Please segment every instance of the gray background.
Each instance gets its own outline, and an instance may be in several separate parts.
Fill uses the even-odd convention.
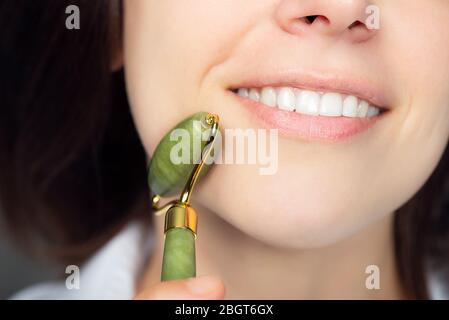
[[[33,260],[28,257],[16,247],[2,230],[0,235],[0,299],[6,299],[19,290],[33,284],[54,279],[56,278],[56,274],[61,274],[59,268],[54,265],[41,263]],[[0,230],[2,229],[1,220],[0,222]]]

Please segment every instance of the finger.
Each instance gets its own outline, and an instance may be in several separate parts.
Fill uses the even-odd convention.
[[[162,282],[142,292],[136,296],[135,300],[217,300],[224,299],[225,291],[224,283],[219,278],[212,276],[202,276],[200,277],[183,280],[177,280]]]

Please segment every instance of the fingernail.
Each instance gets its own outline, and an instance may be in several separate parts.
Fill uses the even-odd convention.
[[[192,294],[197,295],[204,295],[210,293],[212,293],[217,287],[217,279],[213,277],[209,276],[202,276],[200,277],[188,279],[186,285],[188,289]]]

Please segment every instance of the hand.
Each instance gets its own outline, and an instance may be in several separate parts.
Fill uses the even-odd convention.
[[[202,276],[200,277],[183,280],[175,280],[158,283],[158,284],[141,292],[136,296],[135,300],[219,300],[224,299],[225,292],[225,288],[222,280],[216,277],[208,276]]]

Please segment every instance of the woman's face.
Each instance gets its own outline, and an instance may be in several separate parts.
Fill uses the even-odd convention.
[[[261,176],[258,164],[218,164],[201,184],[194,197],[198,204],[209,209],[240,230],[269,244],[286,247],[307,248],[330,244],[349,236],[371,223],[391,213],[413,196],[431,174],[440,158],[448,140],[449,128],[449,32],[449,2],[445,0],[244,0],[131,0],[125,2],[125,24],[124,57],[129,97],[135,122],[146,150],[150,156],[163,135],[179,121],[198,111],[209,111],[220,115],[222,127],[228,129],[265,129],[274,128],[279,129],[277,173]],[[251,99],[238,96],[234,91],[239,88],[253,88]],[[364,12],[369,5],[377,5],[380,15]],[[371,23],[380,17],[380,29],[373,29]],[[367,103],[383,111],[379,114],[374,107],[366,114]],[[307,22],[305,16],[319,16]],[[274,94],[267,87],[277,88]]]

